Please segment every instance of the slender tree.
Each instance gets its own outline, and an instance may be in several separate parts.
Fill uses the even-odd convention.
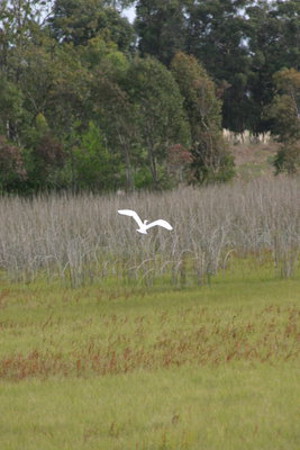
[[[285,171],[289,173],[295,173],[300,170],[300,72],[293,69],[284,69],[274,74],[274,81],[277,88],[277,92],[271,104],[267,109],[267,113],[272,121],[272,132],[275,137],[281,144],[274,163],[277,173]]]
[[[208,75],[206,71],[196,59],[196,58],[179,52],[174,58],[172,62],[171,67],[182,94],[191,129],[192,142],[193,164],[195,179],[200,182],[217,181],[223,181],[233,176],[233,163],[231,158],[226,150],[226,146],[222,136],[221,125],[221,104],[216,96],[214,83]]]
[[[137,58],[132,63],[132,65],[128,72],[128,80],[127,87],[131,100],[135,107],[135,119],[138,129],[139,146],[143,149],[147,151],[147,159],[153,182],[154,188],[164,184],[166,177],[166,162],[167,150],[169,146],[180,143],[184,145],[188,145],[190,137],[190,132],[189,127],[183,107],[183,100],[178,87],[171,73],[160,63],[156,59],[152,58],[141,59]]]

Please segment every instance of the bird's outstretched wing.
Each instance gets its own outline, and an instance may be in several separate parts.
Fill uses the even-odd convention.
[[[160,226],[165,228],[170,231],[174,229],[173,228],[167,221],[160,219],[155,221],[154,221],[148,224],[147,223],[146,229],[151,228],[155,226]]]
[[[122,210],[118,210],[118,212],[119,214],[128,216],[134,218],[134,219],[137,223],[140,228],[143,224],[142,220],[140,218],[136,212],[132,210],[126,209]]]

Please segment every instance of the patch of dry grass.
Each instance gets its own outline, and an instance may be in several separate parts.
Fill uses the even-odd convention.
[[[153,371],[184,366],[218,366],[240,361],[255,363],[277,364],[298,359],[300,354],[299,339],[300,311],[296,301],[299,297],[292,288],[297,289],[298,281],[290,281],[290,291],[279,281],[260,282],[261,292],[257,292],[258,282],[225,283],[231,276],[227,275],[212,287],[204,287],[198,291],[159,292],[143,291],[138,292],[107,289],[108,295],[96,288],[76,291],[67,290],[63,293],[56,287],[57,297],[44,298],[48,288],[36,290],[29,288],[26,295],[17,296],[14,303],[16,292],[12,289],[2,291],[3,309],[1,322],[0,378],[7,380],[23,380],[27,378],[38,378],[43,379],[55,376],[68,377],[72,376],[81,377],[123,374],[141,370]],[[270,292],[272,284],[277,291],[277,296],[282,295],[282,301],[269,301],[276,296]],[[245,300],[249,296],[257,295],[257,302],[248,304]],[[218,294],[220,299],[210,303]]]
[[[64,284],[70,284],[74,287],[112,278],[130,283],[152,285],[161,278],[176,286],[201,285],[226,266],[232,252],[242,255],[255,255],[259,258],[267,252],[276,269],[283,276],[292,276],[299,260],[300,244],[300,179],[255,180],[248,183],[241,182],[224,186],[212,186],[200,189],[186,188],[161,194],[134,194],[122,197],[118,196],[101,197],[96,195],[39,197],[30,199],[0,197],[0,266],[3,275],[19,281],[31,281],[42,274],[49,281],[59,278]],[[161,217],[169,221],[174,227],[172,233],[162,229],[153,229],[146,237],[136,233],[136,225],[131,218],[118,216],[117,210],[121,208],[131,208],[137,210],[141,217],[151,220]]]

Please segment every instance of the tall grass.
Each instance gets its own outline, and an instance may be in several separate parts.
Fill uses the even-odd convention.
[[[175,285],[202,284],[220,269],[225,268],[232,253],[242,256],[251,255],[260,259],[268,255],[273,262],[276,270],[283,276],[291,276],[299,260],[300,248],[300,179],[277,178],[256,180],[246,183],[200,188],[185,187],[168,193],[137,193],[121,196],[116,195],[104,196],[83,194],[76,197],[68,194],[39,196],[32,199],[0,197],[0,269],[12,279],[30,281],[42,273],[50,279],[57,277],[75,286],[101,279],[110,278],[137,282],[154,283],[156,279],[164,277]],[[136,232],[136,225],[132,219],[116,214],[119,208],[131,208],[136,210],[143,219],[165,218],[175,227],[172,233],[157,227],[144,236]]]

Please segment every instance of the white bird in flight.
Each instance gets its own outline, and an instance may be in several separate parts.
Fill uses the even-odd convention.
[[[118,210],[119,214],[128,216],[134,218],[137,223],[139,227],[137,231],[142,234],[148,234],[147,231],[148,229],[153,227],[155,226],[159,226],[163,227],[168,230],[173,230],[173,228],[167,221],[160,219],[157,220],[150,223],[147,223],[150,221],[146,220],[142,221],[141,219],[135,211],[127,209],[123,209],[125,210]]]

